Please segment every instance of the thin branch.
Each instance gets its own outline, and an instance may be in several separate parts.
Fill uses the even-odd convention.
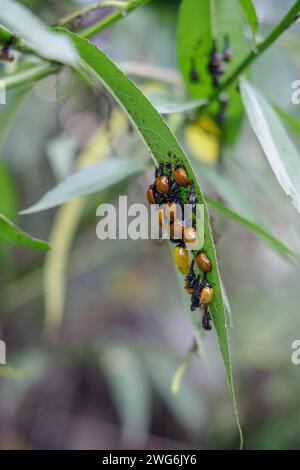
[[[122,9],[126,8],[129,2],[115,0],[103,0],[100,2],[96,2],[87,6],[77,10],[61,18],[58,23],[59,26],[63,26],[71,23],[78,20],[78,19],[82,19],[86,17],[91,13],[99,9],[106,8],[117,8]]]
[[[79,32],[80,36],[85,38],[89,38],[102,31],[124,17],[129,14],[137,8],[145,4],[150,2],[152,0],[133,0],[125,2],[113,1],[108,0],[101,3],[106,6],[113,6],[118,9],[105,17],[98,22],[84,29]]]
[[[52,74],[56,73],[58,69],[58,66],[50,63],[46,63],[44,64],[36,65],[17,73],[1,77],[1,81],[5,86],[6,89],[8,89],[27,84],[32,83],[43,78]]]

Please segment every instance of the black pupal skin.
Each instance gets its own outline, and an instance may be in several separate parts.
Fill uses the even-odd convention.
[[[213,47],[210,58],[210,63],[212,67],[216,67],[219,66],[222,61],[222,56],[217,49],[216,44],[214,41]]]
[[[196,278],[196,280],[194,286],[194,291],[191,298],[191,303],[190,310],[193,311],[200,307],[200,295],[202,287],[202,283],[200,275],[199,274]]]
[[[190,204],[195,204],[196,202],[196,197],[195,193],[194,184],[192,180],[190,184],[190,189],[189,191],[187,203]]]
[[[197,277],[195,273],[194,266],[195,262],[194,259],[193,259],[190,266],[189,272],[186,276],[185,278],[186,282],[186,287],[188,288],[192,288],[194,289],[196,285]]]
[[[193,311],[198,308],[199,308],[201,303],[200,301],[201,293],[204,287],[211,287],[208,281],[207,280],[207,274],[205,271],[202,280],[199,274],[196,279],[196,281],[194,286],[194,291],[191,298],[191,304],[190,308],[192,312]]]
[[[204,311],[203,317],[202,320],[202,326],[204,330],[209,331],[212,329],[211,322],[212,319],[207,306],[205,306]]]
[[[155,178],[159,177],[160,176],[164,175],[164,164],[162,163],[161,162],[157,168],[156,166],[155,173]]]
[[[213,85],[214,87],[218,87],[220,84],[220,82],[219,78],[225,71],[224,55],[222,56],[217,49],[216,44],[214,43],[210,58],[210,60],[208,64],[208,69],[212,77]]]
[[[181,202],[181,196],[179,186],[175,181],[171,181],[171,186],[168,194],[169,200],[168,202],[172,202],[180,204]]]
[[[195,215],[196,214],[196,210],[197,200],[195,192],[194,185],[193,181],[190,182],[190,187],[187,200],[187,204],[191,205],[192,207],[192,211]]]

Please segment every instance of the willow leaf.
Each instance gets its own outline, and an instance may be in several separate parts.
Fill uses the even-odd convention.
[[[205,201],[194,172],[188,159],[175,137],[161,116],[135,84],[101,51],[95,45],[73,33],[66,32],[72,39],[79,53],[81,66],[90,71],[105,87],[115,98],[127,114],[130,119],[149,149],[156,164],[169,162],[173,165],[181,164],[185,167],[190,179],[194,181],[196,195],[199,203],[204,205],[205,214],[204,227],[205,231],[204,240],[204,248],[212,262],[214,269],[208,275],[208,279],[215,289],[215,295],[211,305],[211,311],[226,372],[228,382],[232,398],[242,445],[242,436],[236,403],[230,356],[229,341],[226,322],[226,318],[215,249],[211,231],[209,217]]]
[[[0,243],[10,243],[25,247],[46,251],[50,249],[50,245],[46,242],[42,240],[35,238],[23,231],[10,221],[4,215],[0,213]]]

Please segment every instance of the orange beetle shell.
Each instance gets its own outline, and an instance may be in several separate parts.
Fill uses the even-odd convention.
[[[169,180],[167,176],[163,175],[158,177],[157,177],[155,181],[156,187],[159,193],[164,194],[168,193],[169,189]]]
[[[195,260],[197,265],[203,272],[210,272],[212,268],[212,266],[211,262],[207,256],[206,253],[202,252],[198,253]]]
[[[153,188],[149,187],[147,191],[147,199],[149,203],[150,204],[154,204],[156,203],[154,195],[154,191]]]
[[[176,246],[174,251],[174,255],[173,255],[175,263],[178,268],[184,268],[189,265],[189,253],[187,249],[180,246]]]
[[[189,185],[190,183],[190,181],[184,168],[180,167],[179,167],[174,171],[173,175],[174,179],[178,185],[184,186],[185,187]]]

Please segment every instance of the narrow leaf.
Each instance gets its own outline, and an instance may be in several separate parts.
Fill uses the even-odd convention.
[[[216,200],[206,197],[207,204],[216,209],[223,214],[229,218],[244,226],[248,229],[254,233],[258,235],[265,241],[269,244],[278,252],[283,255],[295,258],[299,260],[300,258],[298,254],[297,254],[280,241],[274,237],[268,232],[255,223],[233,211],[220,202]]]
[[[22,5],[13,0],[1,0],[0,21],[18,35],[20,35],[26,42],[26,44],[44,58],[60,62],[74,66],[77,62],[77,57],[76,50],[71,42],[63,34],[57,34],[49,29],[44,23],[29,10]]]
[[[91,165],[78,171],[60,183],[51,190],[46,193],[36,204],[25,210],[21,211],[21,214],[27,214],[42,211],[59,205],[72,199],[95,193],[115,184],[132,175],[142,171],[146,168],[146,164],[133,159],[115,158],[109,160]]]
[[[81,58],[81,64],[97,77],[116,99],[126,112],[150,150],[156,163],[165,163],[169,162],[173,165],[180,164],[185,167],[190,179],[194,181],[196,195],[199,202],[204,204],[205,211],[204,226],[204,248],[212,262],[214,268],[208,275],[208,279],[215,287],[215,295],[211,305],[211,311],[227,376],[235,411],[236,418],[240,433],[242,444],[242,437],[236,404],[232,372],[230,359],[229,342],[226,323],[226,317],[221,288],[215,249],[210,226],[209,218],[205,202],[194,172],[187,157],[169,128],[160,115],[134,83],[101,51],[95,45],[73,33],[68,33],[76,45]]]
[[[258,26],[258,20],[255,8],[253,4],[252,0],[239,0],[240,3],[247,21],[250,27],[254,37],[255,37],[257,32]]]
[[[291,196],[293,204],[299,213],[300,211],[300,157],[294,145],[290,139],[275,112],[270,105],[257,89],[252,86],[245,79],[241,79],[241,95],[252,127],[261,145],[275,175],[279,183],[287,195]]]
[[[4,215],[0,214],[0,242],[16,244],[17,245],[45,251],[50,249],[50,245],[46,242],[42,240],[37,239],[26,233],[20,229],[5,217]]]

